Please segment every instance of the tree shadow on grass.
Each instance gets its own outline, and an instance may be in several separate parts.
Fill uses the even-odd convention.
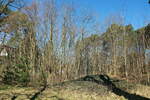
[[[30,100],[34,100],[46,89],[47,85],[45,85],[42,89],[34,94],[30,99]]]
[[[15,94],[11,99],[11,100],[15,100],[17,97]]]
[[[11,100],[16,100],[18,96],[20,96],[23,95],[27,97],[27,99],[29,99],[29,100],[35,100],[46,89],[47,86],[46,85],[41,89],[39,91],[32,95],[32,96],[31,95],[27,95],[27,94],[15,94],[11,97]],[[31,96],[31,97],[30,97]]]
[[[97,84],[107,86],[108,90],[119,96],[123,96],[125,98],[129,100],[150,100],[150,98],[148,98],[138,95],[129,93],[117,87],[116,86],[107,75],[99,75],[99,79],[101,80],[94,79],[96,78],[90,76],[86,76],[80,79],[80,81],[89,81],[97,83]]]

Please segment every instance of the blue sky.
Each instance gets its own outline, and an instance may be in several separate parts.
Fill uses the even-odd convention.
[[[104,21],[106,17],[112,14],[118,14],[116,13],[120,14],[120,13],[125,16],[125,23],[128,24],[132,24],[134,27],[136,29],[143,26],[147,23],[150,22],[150,21],[147,20],[150,20],[150,5],[148,4],[148,0],[78,0],[78,5],[84,6],[84,7],[96,12],[98,14],[101,21]]]
[[[98,15],[98,18],[101,23],[103,23],[107,16],[111,15],[112,14],[114,15],[121,14],[125,16],[125,24],[131,24],[133,25],[135,29],[142,27],[148,23],[150,22],[150,4],[148,4],[148,0],[65,0],[66,1],[73,1],[74,4],[78,6],[75,7],[78,7],[82,9],[86,9],[97,14],[95,15]],[[59,2],[63,2],[64,0],[56,0]],[[30,2],[34,0],[32,0],[27,0],[27,2]]]

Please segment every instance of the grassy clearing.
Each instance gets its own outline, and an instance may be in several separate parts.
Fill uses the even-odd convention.
[[[108,90],[105,86],[98,85],[94,83],[90,82],[84,82],[76,81],[74,82],[69,82],[62,84],[56,86],[51,88],[46,89],[42,94],[42,95],[39,96],[39,100],[127,100],[122,96],[118,96],[113,93],[109,91]],[[122,85],[119,86],[123,89],[124,89],[130,93],[134,93],[145,97],[150,97],[150,88],[149,86],[137,85],[129,83],[122,87],[121,87]],[[124,80],[123,82],[125,83]]]
[[[108,91],[107,87],[100,85],[95,84],[97,83],[82,81],[67,81],[69,82],[65,82],[52,86],[50,86],[40,94],[38,96],[35,100],[127,100],[122,96],[118,96],[113,93],[109,91]],[[0,86],[1,87],[0,92],[0,100],[11,100],[14,95],[18,97],[14,100],[30,100],[30,99],[33,95],[39,91],[39,87],[38,89],[30,87],[13,87],[9,86],[5,85],[7,86]],[[150,87],[148,86],[140,85],[138,84],[128,83],[126,81],[122,81],[115,83],[117,87],[118,87],[127,91],[130,93],[137,94],[145,97],[149,97],[150,99]]]

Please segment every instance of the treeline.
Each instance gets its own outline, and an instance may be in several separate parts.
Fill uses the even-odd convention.
[[[34,2],[29,6],[21,5],[19,1],[15,0],[1,0],[6,2],[0,3],[0,9],[1,13],[0,18],[0,29],[1,47],[5,45],[10,48],[7,52],[8,52],[8,56],[4,57],[0,57],[1,61],[0,68],[1,82],[8,84],[37,85],[46,84],[51,84],[68,80],[79,78],[79,77],[91,74],[106,74],[124,78],[137,82],[150,82],[150,55],[146,55],[150,53],[150,25],[138,30],[133,29],[132,25],[124,26],[113,22],[103,34],[100,34],[99,24],[93,14],[86,11],[81,11],[71,3],[63,3],[59,4],[56,0],[45,0],[42,2]],[[15,5],[20,6],[15,9],[21,8],[18,10],[12,10],[11,4],[17,4]]]

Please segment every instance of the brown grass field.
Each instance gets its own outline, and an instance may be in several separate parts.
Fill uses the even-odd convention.
[[[105,86],[96,84],[96,83],[85,81],[69,81],[61,83],[60,83],[56,85],[50,85],[45,89],[40,91],[41,88],[29,87],[19,87],[15,86],[1,85],[0,88],[0,100],[128,100],[123,96],[119,96],[108,90],[109,89]],[[139,84],[129,83],[125,81],[121,81],[117,83],[115,83],[117,87],[131,94],[135,94],[143,97],[150,98],[150,86],[141,85]]]

